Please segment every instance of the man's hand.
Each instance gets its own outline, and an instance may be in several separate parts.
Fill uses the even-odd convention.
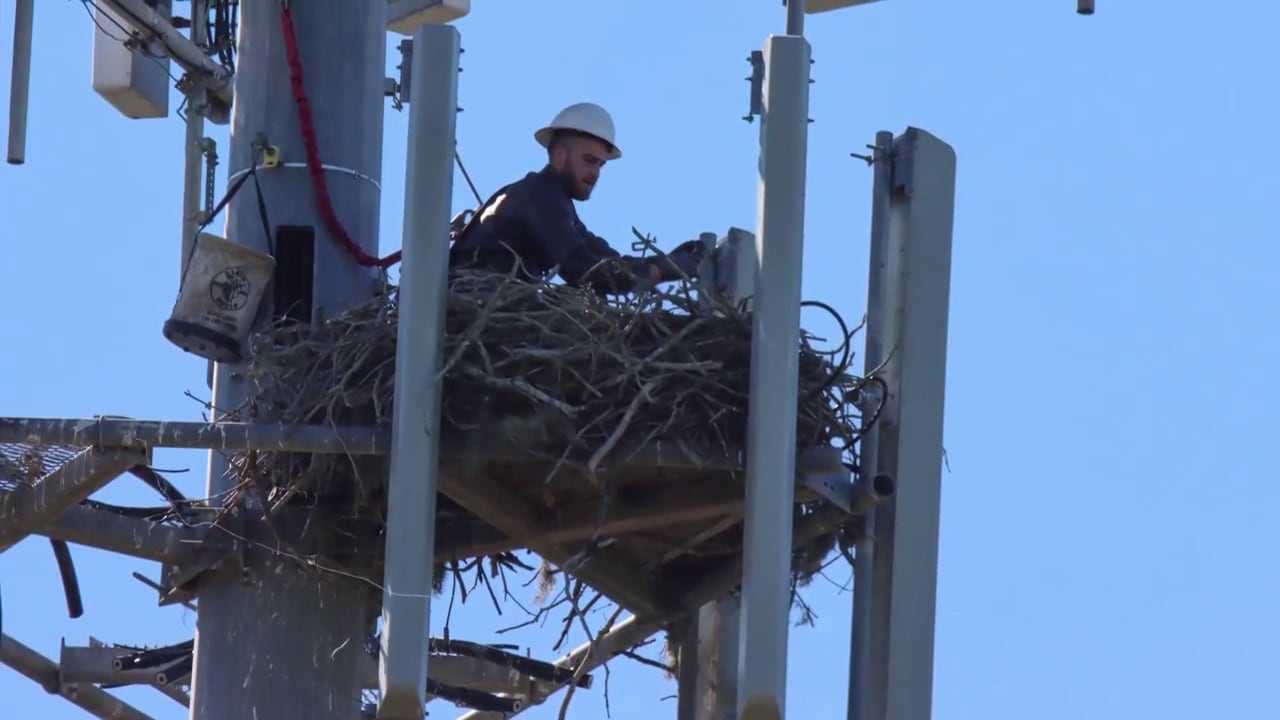
[[[691,240],[683,243],[659,261],[663,280],[677,280],[685,277],[696,279],[699,275],[699,267],[705,252],[705,244],[700,240]]]

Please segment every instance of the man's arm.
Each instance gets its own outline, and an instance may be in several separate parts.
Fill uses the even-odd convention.
[[[658,282],[657,268],[641,258],[622,256],[603,239],[589,232],[577,217],[570,200],[558,198],[541,198],[532,193],[521,199],[526,203],[525,216],[529,233],[551,264],[558,267],[560,276],[571,286],[589,285],[598,291],[610,294],[618,294],[631,291],[639,285]]]
[[[634,256],[624,256],[611,247],[606,240],[588,230],[575,214],[574,222],[585,241],[585,245],[570,255],[570,263],[585,265],[578,276],[599,291],[616,294],[654,285],[662,280],[658,266],[649,260]],[[573,271],[580,272],[576,266]],[[580,254],[584,259],[578,260]]]

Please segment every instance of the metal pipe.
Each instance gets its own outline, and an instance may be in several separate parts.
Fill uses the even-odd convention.
[[[91,418],[44,418],[0,417],[0,443],[112,448],[150,448],[205,449],[227,451],[253,450],[361,456],[377,456],[386,454],[391,444],[391,432],[386,426],[344,426],[275,424],[228,421],[207,422],[197,421],[148,420],[103,416]],[[744,459],[740,452],[709,449],[695,457],[673,447],[655,443],[640,448],[630,455],[628,466],[636,467],[696,469],[708,472],[735,471],[743,469]],[[463,458],[479,456],[516,462],[536,462],[535,458],[516,446],[506,445],[501,439],[468,437],[441,450],[450,457]],[[829,473],[823,454],[805,451],[796,456],[795,466],[799,480],[809,473]]]
[[[803,36],[804,28],[805,0],[786,0],[787,19],[786,20],[786,34],[794,36]]]
[[[866,514],[879,504],[893,495],[896,489],[896,483],[889,474],[879,473],[870,478],[860,477],[859,481],[854,485],[853,491],[852,514]]]
[[[61,445],[107,447],[158,447],[239,451],[253,449],[268,451],[358,455],[383,455],[389,445],[389,434],[384,427],[342,427],[234,422],[156,421],[109,417],[89,418],[22,418],[0,417],[0,443],[23,443],[35,445]]]
[[[7,164],[18,165],[24,164],[26,145],[33,30],[34,0],[16,0],[14,38],[9,111],[8,146]]]
[[[427,688],[429,646],[421,640],[428,634],[432,588],[441,416],[443,354],[455,140],[460,35],[454,26],[423,24],[414,33],[411,74],[415,101],[410,104],[395,379],[382,608],[378,718],[408,720],[423,717]]]
[[[770,36],[763,47],[766,62],[757,217],[758,270],[754,301],[747,442],[747,479],[738,691],[738,711],[742,720],[782,716],[785,705],[792,554],[794,483],[781,480],[795,476],[799,338],[807,150],[810,48],[803,36]]]
[[[204,86],[193,86],[188,95],[184,157],[182,227],[179,281],[186,270],[197,230],[201,222],[204,173],[202,140],[204,132],[204,115],[208,92]],[[200,38],[205,37],[207,22],[207,0],[191,0],[191,37]]]
[[[699,654],[701,613],[693,613],[678,625],[680,638],[676,671],[677,679],[677,720],[698,720],[698,711],[701,699],[699,692],[699,679],[703,665]]]

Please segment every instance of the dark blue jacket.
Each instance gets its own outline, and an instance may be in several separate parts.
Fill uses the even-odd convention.
[[[480,268],[509,273],[516,265],[517,256],[523,270],[529,275],[545,279],[554,268],[566,284],[577,287],[586,286],[599,292],[616,294],[633,290],[636,280],[649,274],[649,260],[621,255],[602,238],[590,232],[578,217],[573,201],[555,169],[549,165],[503,188],[481,207],[455,241],[450,252],[450,266],[457,268]]]

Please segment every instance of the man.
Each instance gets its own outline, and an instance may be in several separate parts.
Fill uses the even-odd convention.
[[[590,102],[567,106],[546,126],[534,133],[535,140],[548,150],[548,165],[499,190],[476,214],[459,233],[450,252],[450,267],[480,268],[509,273],[518,262],[527,274],[543,278],[555,269],[568,286],[586,286],[605,294],[618,294],[648,287],[662,281],[696,277],[704,246],[698,240],[688,241],[669,254],[648,258],[620,255],[603,239],[589,231],[578,217],[573,202],[588,200],[606,163],[622,156],[615,142],[614,122],[606,110]]]

